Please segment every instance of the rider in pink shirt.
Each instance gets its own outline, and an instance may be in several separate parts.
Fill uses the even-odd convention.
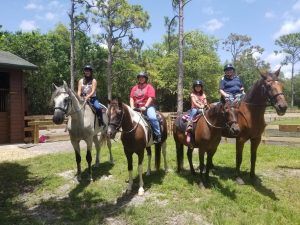
[[[148,75],[144,72],[140,72],[137,76],[138,82],[138,84],[133,87],[132,88],[130,94],[130,104],[131,108],[139,108],[139,109],[143,114],[147,115],[151,124],[152,128],[154,132],[154,142],[158,143],[161,142],[161,134],[159,124],[154,106],[154,101],[156,96],[155,94],[155,90],[151,84],[147,83],[148,79]]]

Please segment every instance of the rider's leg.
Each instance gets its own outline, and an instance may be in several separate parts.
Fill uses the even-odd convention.
[[[148,108],[146,113],[152,126],[155,136],[156,136],[156,140],[157,142],[161,142],[161,134],[159,124],[159,122],[156,115],[155,108],[152,106],[151,106]]]
[[[97,98],[93,98],[92,97],[91,102],[93,105],[96,111],[96,114],[98,118],[99,124],[99,126],[102,126],[103,125],[103,121],[102,108],[100,103]]]
[[[186,126],[186,131],[190,131],[192,130],[192,126],[193,122],[192,122],[194,117],[197,113],[198,109],[196,108],[192,108],[188,119],[187,128]]]

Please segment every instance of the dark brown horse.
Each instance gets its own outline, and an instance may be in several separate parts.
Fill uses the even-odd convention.
[[[261,141],[261,137],[266,125],[264,118],[265,109],[268,105],[272,105],[276,109],[277,114],[281,116],[285,114],[287,107],[287,103],[285,99],[284,95],[282,91],[283,88],[281,83],[278,79],[280,71],[280,67],[276,72],[272,73],[268,72],[261,72],[261,79],[255,82],[251,89],[247,93],[244,99],[243,99],[238,107],[238,112],[237,117],[239,126],[241,131],[236,140],[236,162],[237,182],[241,184],[244,183],[240,176],[240,167],[242,162],[242,158],[243,148],[246,141],[250,139],[251,147],[251,166],[250,177],[253,178],[255,177],[255,168],[257,149]],[[224,130],[222,135],[226,137],[234,138],[231,134]]]
[[[192,161],[192,157],[193,147],[199,148],[200,171],[201,177],[205,167],[204,164],[204,157],[205,151],[207,154],[207,160],[205,176],[207,181],[209,180],[209,171],[212,167],[212,159],[221,140],[222,130],[228,130],[228,132],[234,136],[238,135],[240,130],[236,118],[236,113],[234,107],[228,102],[224,105],[220,103],[213,105],[207,110],[204,113],[198,120],[195,126],[194,131],[194,135],[192,145],[187,143],[185,130],[179,127],[183,116],[179,116],[175,121],[173,127],[173,135],[176,145],[177,160],[177,164],[178,172],[180,172],[183,167],[183,145],[188,146],[187,154],[191,172],[195,175],[195,172]]]
[[[140,112],[135,111],[127,105],[123,103],[118,99],[114,99],[110,101],[110,105],[108,109],[108,117],[109,121],[108,130],[108,134],[110,138],[114,138],[117,132],[122,128],[121,135],[121,139],[126,157],[127,158],[129,177],[129,182],[127,190],[129,193],[132,189],[133,182],[132,173],[133,167],[132,162],[132,158],[134,152],[138,155],[138,161],[139,185],[139,189],[138,194],[143,196],[144,192],[142,173],[142,165],[144,157],[144,152],[145,148],[147,149],[148,161],[148,169],[147,174],[150,174],[151,152],[151,147],[150,147],[153,143],[153,137],[150,126],[148,124],[142,116]],[[167,170],[166,159],[166,148],[167,130],[167,126],[165,118],[160,114],[162,121],[161,130],[162,138],[162,142],[155,144],[155,166],[158,171],[160,164],[160,153],[161,147],[164,156],[165,168]]]

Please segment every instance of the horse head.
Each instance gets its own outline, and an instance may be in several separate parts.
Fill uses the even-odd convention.
[[[109,138],[115,138],[116,133],[118,132],[122,125],[124,115],[123,106],[122,102],[117,98],[113,98],[112,100],[109,100],[108,115],[108,125],[107,134]]]
[[[262,78],[263,84],[263,89],[264,93],[270,102],[271,104],[275,109],[277,113],[277,114],[281,116],[285,114],[286,111],[288,106],[283,93],[283,86],[281,82],[278,79],[280,72],[280,67],[278,70],[273,73],[267,72],[260,72]]]
[[[54,84],[52,85],[54,90],[51,99],[51,103],[55,104],[54,105],[54,112],[53,117],[52,119],[55,124],[61,124],[64,122],[65,116],[69,113],[71,100],[70,95],[70,90],[66,82],[64,80],[63,86],[59,87],[58,87]]]
[[[226,101],[225,104],[222,104],[225,121],[226,127],[232,136],[238,136],[240,132],[240,128],[237,119],[237,109],[234,103],[230,102],[231,101]]]

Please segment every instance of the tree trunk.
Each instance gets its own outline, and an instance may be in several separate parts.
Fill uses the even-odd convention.
[[[291,82],[291,106],[293,109],[294,103],[294,63],[292,63],[292,67]]]
[[[74,89],[74,82],[75,70],[74,66],[75,54],[75,32],[74,17],[75,5],[74,0],[71,0],[71,4],[70,19],[70,45],[71,43],[70,50],[70,86],[73,91]]]
[[[109,38],[107,42],[108,46],[108,51],[107,68],[107,89],[108,99],[112,100],[111,99],[112,95],[112,78],[113,74],[112,69],[113,58],[112,53],[112,42]]]
[[[179,3],[179,47],[178,58],[179,56],[178,63],[178,75],[177,94],[177,113],[180,114],[183,112],[183,86],[184,76],[183,57],[183,36],[184,32],[183,19],[184,21],[183,12],[183,0],[180,0]]]

